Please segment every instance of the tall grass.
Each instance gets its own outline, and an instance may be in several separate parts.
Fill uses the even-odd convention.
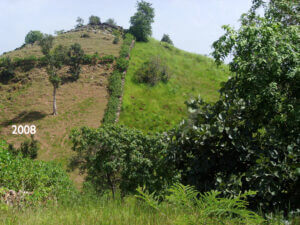
[[[184,102],[192,96],[196,96],[200,94],[204,99],[210,102],[216,101],[219,95],[218,90],[220,86],[220,82],[225,81],[229,75],[228,67],[224,66],[217,68],[213,60],[207,57],[200,55],[185,52],[167,44],[163,44],[153,39],[146,43],[141,43],[137,42],[131,53],[131,57],[125,83],[122,110],[120,118],[120,123],[146,131],[163,131],[174,126],[186,116],[186,108]],[[153,87],[146,84],[142,84],[134,82],[134,75],[143,63],[153,56],[159,56],[170,67],[171,73],[171,78],[168,83],[160,83]]]

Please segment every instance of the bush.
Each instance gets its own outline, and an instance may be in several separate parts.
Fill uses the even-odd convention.
[[[34,56],[27,56],[29,57],[21,58],[15,58],[13,63],[15,67],[21,67],[21,68],[23,72],[27,72],[34,68],[36,65],[38,61],[38,59]]]
[[[97,16],[93,16],[93,15],[89,17],[89,25],[100,25],[101,23],[100,18]]]
[[[84,38],[90,38],[90,35],[88,33],[84,33],[79,37]]]
[[[114,194],[119,187],[123,196],[129,193],[135,193],[137,186],[146,186],[149,191],[154,191],[161,192],[173,182],[176,180],[177,175],[172,166],[171,157],[167,153],[167,146],[165,136],[160,134],[150,135],[146,135],[135,129],[131,129],[117,125],[106,125],[96,129],[84,127],[80,129],[72,130],[71,137],[73,144],[73,149],[77,154],[74,160],[81,169],[88,173],[86,180],[92,183],[96,189],[100,192],[110,189]]]
[[[69,62],[70,67],[68,71],[71,75],[73,80],[78,80],[81,72],[81,63],[84,55],[84,51],[82,49],[80,44],[76,43],[72,45],[71,45],[68,52]]]
[[[173,45],[173,43],[168,34],[164,34],[161,40],[161,42],[163,42],[167,43],[171,45]]]
[[[129,63],[130,62],[126,59],[122,57],[120,59],[119,57],[116,61],[116,66],[115,66],[117,70],[120,70],[118,71],[123,72],[127,70]]]
[[[107,55],[100,58],[100,63],[103,64],[108,64],[113,63],[113,62],[115,58],[113,55]]]
[[[150,84],[152,86],[156,85],[157,83],[161,81],[166,82],[169,80],[170,76],[169,68],[164,64],[160,58],[161,57],[152,57],[150,60],[145,62],[136,72],[134,77],[137,82]]]
[[[130,46],[133,40],[134,40],[134,36],[128,33],[126,33],[124,38],[123,43],[121,47],[120,54],[120,58],[123,58],[121,57],[125,58],[129,56],[130,50]]]
[[[19,149],[13,148],[15,147],[11,144],[9,144],[8,149],[8,150],[11,154],[16,155],[14,156],[20,155],[24,158],[36,159],[37,158],[38,150],[39,150],[38,141],[36,140],[34,140],[34,136],[32,134],[31,139],[32,140],[27,140],[22,143]]]
[[[31,31],[26,35],[25,40],[25,44],[32,44],[36,42],[36,41],[40,41],[43,37],[43,34],[39,31]]]
[[[73,196],[76,192],[76,190],[65,171],[63,170],[61,166],[53,162],[47,162],[32,160],[28,158],[23,158],[19,156],[15,156],[7,151],[7,145],[3,140],[0,146],[0,186],[5,188],[14,190],[18,191],[19,190],[32,191],[33,193],[32,200],[44,201],[44,200],[56,198],[56,199],[60,200]]]
[[[122,92],[122,75],[120,72],[116,71],[115,70],[111,76],[110,75],[108,88],[110,95],[110,96],[104,116],[102,121],[104,124],[113,123],[114,123],[116,119],[116,115],[120,101],[119,97],[121,96]]]
[[[15,67],[10,57],[5,57],[0,59],[0,82],[7,82],[13,78],[15,74],[14,70],[15,68]]]
[[[119,36],[115,36],[114,41],[113,39],[113,44],[118,44],[119,42]]]

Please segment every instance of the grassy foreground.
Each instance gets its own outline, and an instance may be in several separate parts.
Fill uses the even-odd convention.
[[[216,101],[219,95],[218,90],[221,81],[226,81],[229,75],[228,67],[224,66],[217,68],[213,60],[205,56],[189,53],[178,49],[172,46],[163,44],[153,39],[146,43],[137,42],[131,53],[131,57],[129,66],[126,77],[122,109],[120,119],[120,123],[146,131],[163,131],[174,126],[186,116],[186,110],[185,101],[191,97],[201,95],[207,101],[211,102]],[[135,73],[143,63],[152,56],[160,56],[170,68],[171,72],[171,78],[167,84],[161,83],[153,87],[143,84],[136,83],[133,79]]]

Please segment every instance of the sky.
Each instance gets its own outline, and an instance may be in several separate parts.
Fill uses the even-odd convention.
[[[57,30],[68,30],[74,28],[78,16],[84,19],[86,24],[90,15],[100,16],[102,23],[109,18],[114,18],[118,25],[128,29],[130,17],[136,12],[136,0],[0,0],[0,10],[1,8],[0,20],[2,23],[0,27],[0,55],[4,52],[13,50],[23,44],[26,34],[31,30],[39,30],[44,33],[53,34]],[[252,0],[148,0],[155,9],[155,21],[152,27],[153,37],[160,40],[164,33],[169,34],[176,47],[190,52],[208,55],[212,52],[211,46],[224,32],[220,26],[228,24],[238,29],[239,25],[239,19],[241,15],[249,10]]]

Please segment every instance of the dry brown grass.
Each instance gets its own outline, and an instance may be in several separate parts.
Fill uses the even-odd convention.
[[[2,85],[0,88],[0,138],[17,145],[30,136],[28,135],[12,135],[12,125],[36,125],[37,131],[35,137],[41,144],[41,149],[38,155],[38,159],[45,160],[55,160],[61,162],[66,166],[70,157],[73,153],[71,150],[71,144],[68,137],[72,128],[82,126],[97,127],[99,126],[105,110],[108,99],[107,87],[107,78],[113,69],[108,69],[104,66],[98,65],[96,66],[83,66],[81,76],[78,81],[65,84],[60,87],[57,92],[57,98],[58,116],[52,116],[52,86],[48,80],[45,69],[34,69],[30,71],[28,75],[31,80],[26,84]],[[71,178],[76,182],[78,186],[82,183],[82,176],[78,176],[78,171],[71,174]],[[62,74],[66,73],[67,68],[63,68],[60,73]]]
[[[54,46],[61,44],[65,46],[70,46],[71,44],[78,43],[81,45],[86,54],[92,54],[96,52],[101,56],[104,55],[110,55],[118,56],[120,47],[122,43],[121,41],[117,44],[112,44],[114,36],[108,33],[101,30],[97,30],[95,34],[93,31],[85,31],[73,32],[62,34],[55,37]],[[1,56],[0,57],[7,56],[12,58],[19,57],[23,58],[24,57],[33,55],[36,56],[42,56],[41,50],[37,43],[33,44],[34,45],[28,44],[23,48],[15,51],[9,52]],[[85,33],[91,37],[86,38],[82,38],[81,35]]]

